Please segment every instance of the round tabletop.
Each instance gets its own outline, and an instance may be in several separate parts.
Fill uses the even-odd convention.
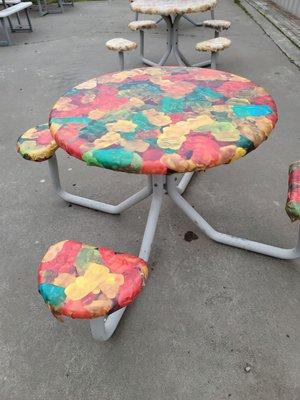
[[[131,4],[132,11],[145,14],[157,14],[166,16],[172,14],[182,14],[191,13],[204,12],[209,10],[217,5],[217,0],[134,0]]]
[[[175,67],[157,67],[136,69],[103,75],[85,82],[66,92],[53,107],[50,116],[50,130],[58,145],[71,155],[84,161],[88,164],[114,170],[136,173],[164,175],[205,169],[234,161],[256,148],[269,136],[277,120],[277,112],[275,103],[270,95],[262,88],[245,78],[221,71],[201,68]]]

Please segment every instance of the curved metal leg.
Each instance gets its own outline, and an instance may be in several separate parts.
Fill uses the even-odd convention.
[[[300,257],[300,229],[296,247],[290,249],[286,249],[265,244],[225,234],[217,231],[210,225],[201,216],[179,193],[176,186],[176,178],[171,176],[167,178],[167,190],[169,195],[179,208],[181,208],[188,217],[198,226],[200,230],[213,240],[220,243],[258,253],[281,259],[295,259]]]
[[[183,15],[184,20],[185,19],[191,23],[195,26],[199,27],[203,25],[203,23],[201,22],[198,23],[195,21],[190,17],[186,15]]]
[[[179,22],[182,16],[178,14],[174,19],[173,24],[173,49],[174,55],[179,65],[186,66],[190,66],[190,64],[186,58],[185,58],[181,52],[178,47],[178,38],[179,26]]]
[[[183,194],[191,180],[195,172],[195,171],[191,172],[188,172],[184,174],[180,182],[177,186],[177,189],[180,194]]]
[[[164,193],[164,186],[167,179],[163,176],[153,176],[152,181],[153,195],[142,243],[139,254],[139,257],[143,258],[146,261],[148,261],[157,225]],[[102,341],[106,341],[112,336],[120,321],[127,307],[125,307],[117,311],[106,317],[97,318],[90,320],[90,327],[92,336],[95,340]]]
[[[177,14],[172,20],[172,16],[162,16],[166,23],[167,27],[167,50],[161,59],[158,63],[152,61],[144,57],[144,45],[141,49],[141,55],[143,63],[150,66],[160,66],[165,65],[168,59],[172,52],[173,52],[176,59],[179,65],[186,66],[190,66],[190,64],[180,51],[178,47],[178,34],[179,20],[181,19],[182,15]]]
[[[63,190],[61,186],[56,156],[55,155],[49,159],[49,163],[50,175],[56,192],[61,198],[67,202],[104,212],[112,214],[119,214],[124,211],[128,209],[134,205],[148,197],[152,194],[152,184],[150,178],[147,187],[143,188],[143,189],[117,205],[113,205],[93,200],[75,195],[72,194]]]
[[[95,318],[90,320],[90,328],[93,339],[94,339],[98,341],[106,341],[112,336],[118,325],[120,320],[122,317],[126,309],[126,307],[125,307],[109,315],[111,316],[105,317]]]
[[[155,62],[149,59],[144,56],[144,34],[139,33],[141,34],[140,38],[143,43],[143,44],[140,49],[141,53],[141,57],[144,64],[151,66],[157,67],[158,66],[164,65],[165,63],[168,59],[170,55],[172,50],[173,36],[173,25],[172,20],[170,16],[163,16],[165,17],[161,17],[165,20],[167,27],[167,49],[165,53],[159,62]]]
[[[218,52],[212,52],[211,55],[211,69],[215,69],[217,68],[217,64]]]

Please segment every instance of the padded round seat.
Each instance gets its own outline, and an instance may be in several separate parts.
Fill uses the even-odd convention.
[[[157,27],[157,25],[155,21],[151,20],[143,20],[139,21],[134,21],[129,23],[128,27],[133,31],[135,31],[147,29],[152,29]]]
[[[223,50],[229,47],[231,43],[231,40],[227,38],[223,37],[218,37],[209,40],[197,43],[196,48],[197,51],[213,52],[217,52],[221,50]]]
[[[211,28],[218,31],[225,30],[229,29],[231,25],[231,22],[226,20],[219,20],[213,19],[215,20],[207,20],[203,21],[203,26],[206,27]]]
[[[22,135],[18,138],[17,143],[17,150],[23,158],[30,160],[39,162],[47,160],[53,156],[58,147],[50,132],[48,124],[42,124],[28,130]]]
[[[300,220],[300,160],[293,163],[289,168],[289,183],[288,196],[286,206],[286,211],[292,222],[293,221]]]
[[[115,38],[106,42],[106,47],[110,50],[121,52],[133,50],[137,48],[138,47],[137,43],[134,42],[123,38]]]
[[[44,257],[38,269],[38,276],[39,292],[55,317],[66,316],[74,318],[90,319],[107,315],[132,303],[141,291],[148,274],[147,264],[140,258],[134,255],[117,253],[107,248],[99,248],[74,241],[66,240],[51,246]]]

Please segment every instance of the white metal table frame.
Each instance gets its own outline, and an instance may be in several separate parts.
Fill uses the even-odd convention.
[[[149,260],[151,249],[155,234],[162,203],[166,193],[173,201],[200,230],[213,240],[219,243],[246,250],[281,259],[295,259],[300,257],[300,230],[295,248],[286,249],[245,239],[222,233],[216,230],[184,199],[182,195],[193,176],[193,172],[185,173],[179,183],[179,179],[178,174],[163,176],[165,175],[149,175],[148,185],[143,189],[116,206],[88,199],[68,193],[61,188],[57,163],[55,154],[49,161],[50,172],[55,189],[58,195],[66,201],[72,203],[104,212],[112,214],[118,214],[126,210],[139,202],[152,195],[152,199],[141,246],[138,256],[147,262]],[[104,341],[108,340],[113,334],[126,308],[126,306],[106,317],[101,317],[90,320],[90,327],[92,335],[95,340]]]
[[[176,14],[175,16],[169,15],[165,16],[164,14],[162,17],[165,21],[167,26],[167,39],[166,43],[167,49],[161,59],[157,63],[145,57],[144,52],[144,32],[140,29],[141,41],[140,52],[141,58],[144,64],[154,67],[159,66],[165,65],[172,53],[179,65],[184,66],[190,66],[205,67],[211,65],[211,59],[192,65],[190,63],[182,53],[179,48],[179,42],[178,38],[179,30],[179,22],[181,18],[186,17],[186,14]]]

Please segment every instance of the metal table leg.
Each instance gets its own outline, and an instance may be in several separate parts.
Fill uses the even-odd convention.
[[[179,20],[184,16],[178,14],[174,19],[173,24],[173,49],[174,55],[179,65],[186,66],[190,66],[190,64],[186,58],[183,55],[179,49],[178,44]]]
[[[166,176],[151,176],[153,195],[152,200],[144,233],[143,239],[139,253],[139,257],[147,261],[148,261],[157,226],[159,216],[165,190]],[[90,327],[92,336],[95,340],[102,341],[106,341],[112,336],[120,321],[126,309],[126,306],[108,316],[107,318],[103,317],[92,319],[90,321]]]
[[[57,195],[67,202],[81,206],[89,208],[111,214],[119,214],[124,211],[148,197],[152,194],[152,182],[149,176],[148,185],[144,188],[119,204],[115,205],[109,204],[86,198],[72,194],[63,190],[61,186],[57,162],[56,156],[55,155],[50,158],[48,162],[49,164],[50,174],[55,191]]]
[[[197,225],[200,230],[213,240],[219,243],[262,254],[281,259],[296,259],[300,257],[300,229],[299,232],[297,243],[295,247],[290,249],[286,249],[257,242],[223,233],[217,231],[193,208],[180,194],[177,189],[177,178],[170,175],[167,179],[167,190],[170,197],[181,210]]]
[[[172,53],[173,53],[179,65],[186,66],[190,65],[187,59],[183,56],[178,47],[178,39],[179,21],[183,15],[177,14],[173,21],[171,16],[162,16],[166,23],[167,29],[167,49],[165,53],[162,57],[160,61],[154,62],[144,57],[144,39],[142,40],[141,53],[141,57],[144,64],[151,66],[163,66],[167,61]]]

